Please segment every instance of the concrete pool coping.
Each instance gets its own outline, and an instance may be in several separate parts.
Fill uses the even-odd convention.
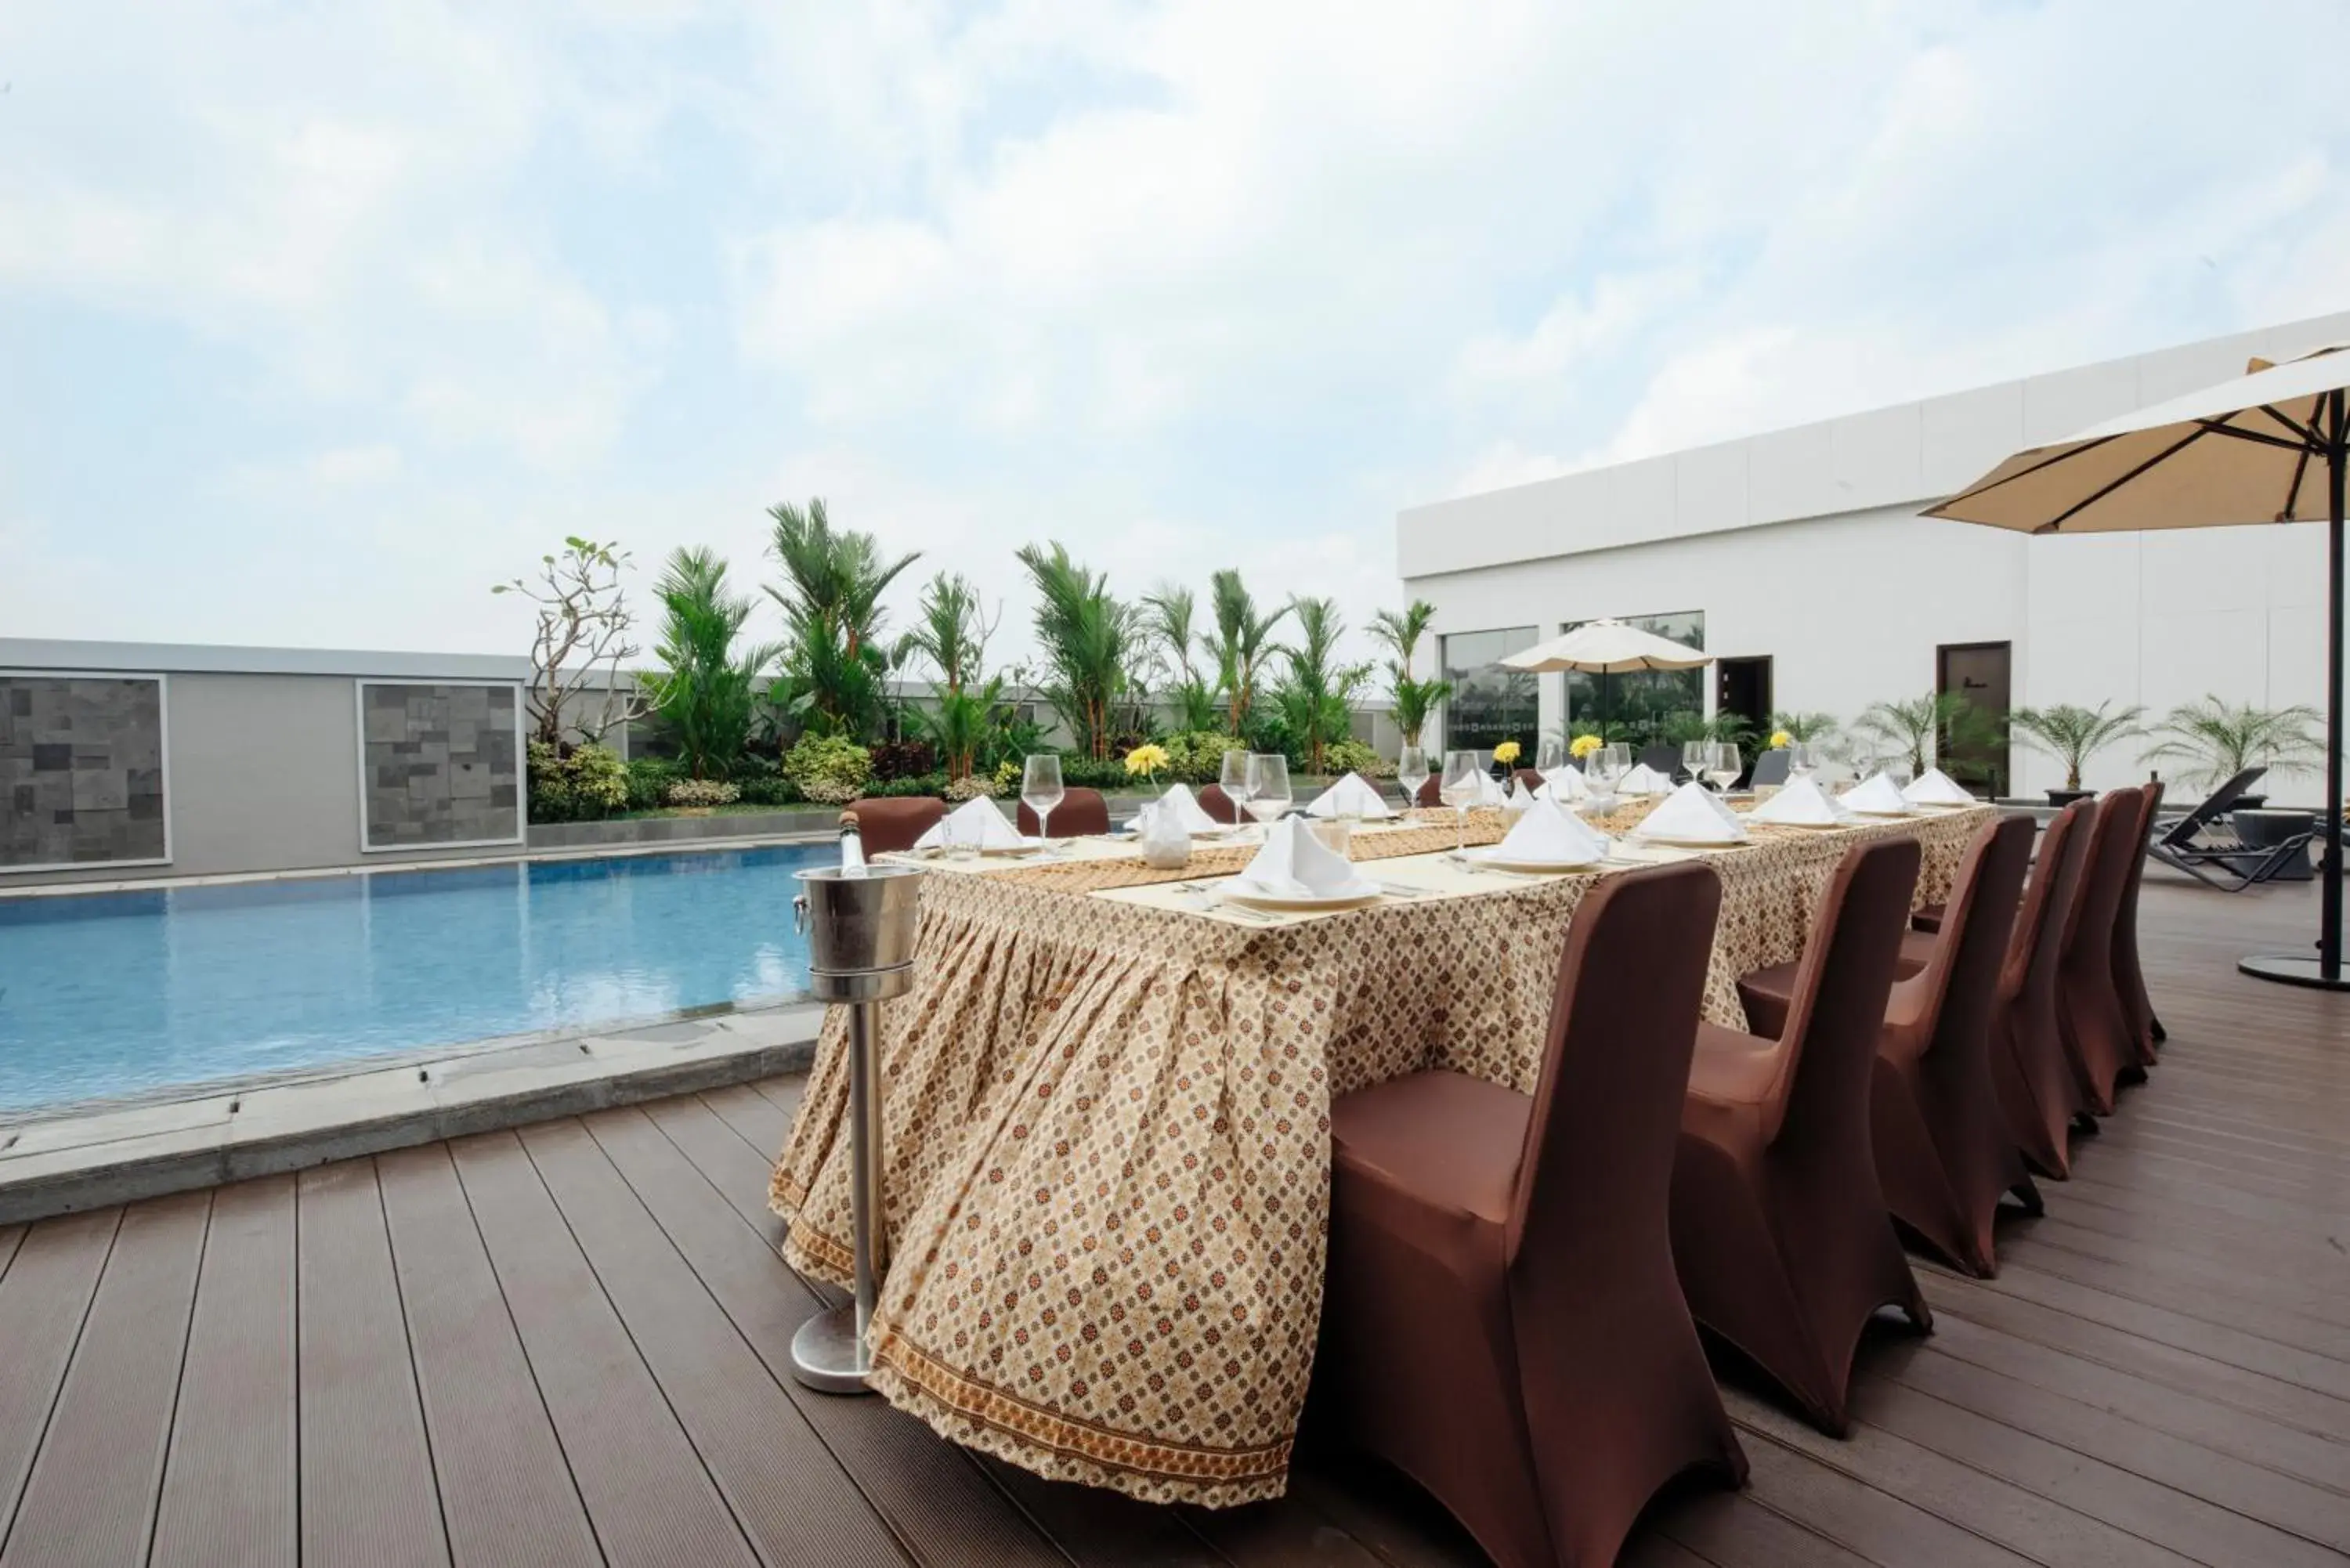
[[[804,1070],[810,1064],[824,1008],[795,999],[769,1005],[713,1010],[591,1031],[356,1064],[342,1072],[193,1089],[180,1096],[82,1107],[0,1126],[0,1224],[18,1223],[616,1106]]]

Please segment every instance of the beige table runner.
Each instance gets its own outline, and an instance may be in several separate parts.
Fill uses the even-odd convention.
[[[1433,895],[1266,926],[1201,916],[1167,885],[1077,896],[1021,873],[931,877],[924,884],[916,989],[884,1007],[885,1208],[892,1251],[875,1331],[879,1389],[947,1437],[1050,1477],[1109,1487],[1150,1501],[1229,1505],[1280,1494],[1318,1326],[1328,1182],[1328,1105],[1332,1095],[1434,1065],[1530,1090],[1566,924],[1595,874],[1527,880],[1478,877],[1424,856],[1386,861],[1375,876],[1431,886]],[[1799,954],[1815,899],[1846,848],[1859,838],[1913,832],[1926,849],[1918,901],[1939,901],[1983,810],[1766,841],[1711,857],[1725,887],[1705,1010],[1713,1021],[1742,1027],[1737,975]],[[794,1264],[838,1282],[849,1274],[844,1015],[835,1009],[772,1190]]]

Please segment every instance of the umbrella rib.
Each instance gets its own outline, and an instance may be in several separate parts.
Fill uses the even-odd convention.
[[[2194,421],[2200,431],[2245,441],[2270,445],[2291,451],[2305,452],[2310,450],[2314,436],[2307,436],[2302,441],[2291,441],[2271,434],[2230,425],[2219,419],[2206,419]],[[2291,429],[2300,430],[2298,426],[2278,415],[2279,419]],[[2274,413],[2273,410],[2265,409],[2262,411]]]
[[[1946,501],[1941,506],[1950,506],[2042,472],[2050,467],[2092,451],[2118,438],[2110,436],[2097,438],[2065,449],[2013,473],[1981,483]],[[1936,507],[1931,512],[1939,514],[1942,507]]]
[[[2048,522],[2032,530],[2037,535],[2059,531],[2065,523],[2113,493],[2182,451],[2203,436],[2209,427],[2199,425],[2183,438],[2105,484]]]

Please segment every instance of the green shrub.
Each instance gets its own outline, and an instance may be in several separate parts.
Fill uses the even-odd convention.
[[[1194,784],[1217,782],[1220,777],[1223,753],[1243,745],[1237,738],[1219,730],[1173,733],[1159,743],[1169,755],[1169,766],[1164,772],[1167,778]]]
[[[975,772],[964,778],[946,784],[943,797],[951,803],[960,803],[983,796],[995,796],[1004,792],[995,777]]]
[[[947,781],[943,773],[932,772],[924,774],[871,782],[862,791],[863,798],[910,797],[923,796],[944,797]]]
[[[533,739],[527,748],[529,821],[541,823],[601,819],[628,805],[629,797],[626,764],[609,749],[592,743],[578,745],[566,757],[552,744]]]
[[[667,804],[667,796],[670,786],[687,775],[682,765],[673,760],[656,757],[642,757],[629,760],[626,765],[627,808],[636,811],[656,810]]]
[[[871,775],[871,758],[866,748],[841,736],[804,735],[783,760],[784,774],[806,801],[823,804],[845,804],[860,796]]]
[[[1348,773],[1358,773],[1369,779],[1393,777],[1396,772],[1396,763],[1380,757],[1371,745],[1351,739],[1330,742],[1325,745],[1325,771],[1333,777]]]
[[[733,804],[739,799],[739,787],[728,781],[683,778],[671,784],[665,802],[672,807],[712,807]]]
[[[764,805],[782,806],[800,803],[800,794],[788,779],[776,774],[745,781],[737,785],[742,802]]]

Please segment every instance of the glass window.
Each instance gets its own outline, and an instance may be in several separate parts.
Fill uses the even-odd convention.
[[[1443,636],[1440,643],[1442,676],[1453,689],[1445,704],[1444,731],[1446,748],[1491,750],[1504,740],[1517,740],[1526,756],[1533,756],[1537,737],[1537,687],[1534,674],[1504,669],[1496,662],[1503,657],[1534,646],[1537,628],[1527,627]]]
[[[1571,726],[1602,728],[1610,738],[1638,746],[1665,741],[1671,718],[1681,713],[1703,713],[1705,669],[1700,667],[1680,670],[1638,670],[1607,675],[1573,670],[1567,674],[1567,702]],[[1698,649],[1704,648],[1704,616],[1702,610],[1618,618],[1627,624]],[[1571,630],[1583,622],[1569,622],[1563,629]]]

